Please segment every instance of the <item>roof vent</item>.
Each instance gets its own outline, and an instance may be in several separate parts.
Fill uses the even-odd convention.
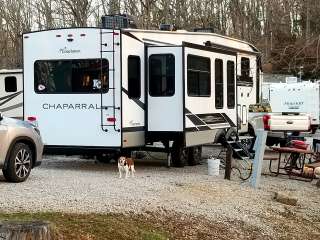
[[[172,24],[160,24],[159,29],[159,30],[164,31],[176,31],[176,27]]]
[[[214,33],[214,29],[212,28],[196,28],[195,27],[194,32],[201,32],[210,33]]]
[[[102,28],[111,29],[133,28],[137,28],[137,26],[133,17],[127,14],[120,14],[116,15],[108,15],[102,16]]]

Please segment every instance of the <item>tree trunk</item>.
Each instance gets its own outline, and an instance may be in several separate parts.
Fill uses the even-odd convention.
[[[53,230],[49,223],[47,222],[36,221],[32,222],[0,222],[0,239],[7,240],[52,240],[54,239],[54,235]]]

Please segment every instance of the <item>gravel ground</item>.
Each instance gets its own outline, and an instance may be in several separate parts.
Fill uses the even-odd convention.
[[[212,221],[226,223],[239,222],[259,230],[261,235],[270,238],[301,239],[302,235],[306,239],[320,239],[320,189],[315,186],[315,181],[311,183],[290,180],[286,177],[275,177],[264,175],[259,189],[254,189],[250,187],[248,182],[242,182],[237,180],[229,181],[224,180],[222,172],[219,177],[208,176],[206,164],[178,169],[165,167],[165,160],[137,160],[135,165],[136,169],[136,178],[118,179],[117,165],[96,163],[92,160],[81,159],[77,156],[69,157],[46,156],[42,165],[38,168],[34,169],[26,182],[18,184],[11,184],[6,182],[0,176],[0,212],[15,212],[28,211],[32,212],[45,211],[53,211],[75,213],[133,213],[142,214],[150,212],[160,214],[166,214],[172,212],[184,215],[200,216]],[[298,206],[290,206],[279,203],[273,199],[274,193],[279,191],[284,191],[298,198]],[[219,147],[205,147],[203,157],[213,154],[217,155]],[[304,235],[306,230],[308,235]]]

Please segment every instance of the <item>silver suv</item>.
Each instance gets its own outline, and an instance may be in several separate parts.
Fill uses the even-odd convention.
[[[3,174],[6,180],[10,182],[21,182],[25,181],[28,177],[30,173],[32,168],[41,164],[43,149],[43,143],[41,138],[40,133],[37,127],[28,122],[23,121],[11,118],[3,117],[0,112],[0,170],[2,167]]]

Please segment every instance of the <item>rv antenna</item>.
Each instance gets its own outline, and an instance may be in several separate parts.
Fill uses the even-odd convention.
[[[300,66],[299,77],[301,83],[302,81],[302,75],[303,71],[302,73],[303,66]]]

